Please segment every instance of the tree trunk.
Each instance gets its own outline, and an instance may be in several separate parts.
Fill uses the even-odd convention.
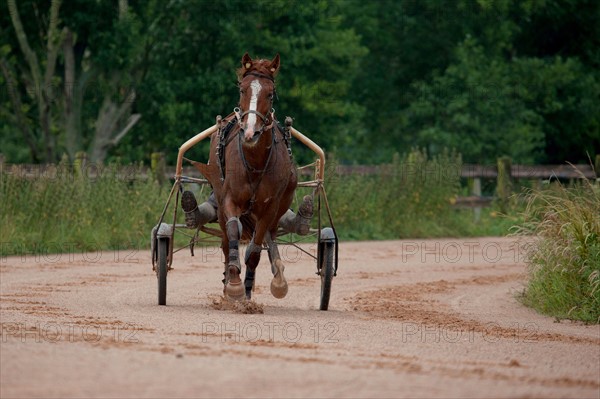
[[[75,155],[80,149],[79,119],[80,115],[77,111],[81,108],[75,103],[78,99],[76,86],[75,63],[73,47],[74,45],[72,32],[67,28],[65,28],[63,46],[65,70],[64,73],[64,117],[67,153],[71,159],[75,159]]]
[[[17,38],[20,47],[28,64],[30,73],[34,84],[33,92],[38,104],[38,118],[44,141],[46,152],[46,161],[51,162],[55,160],[55,139],[51,132],[51,104],[53,100],[53,96],[51,84],[55,69],[56,61],[58,54],[58,43],[60,39],[57,29],[58,25],[58,16],[61,0],[52,0],[50,8],[50,17],[47,35],[47,43],[46,47],[47,51],[46,68],[43,75],[37,56],[30,46],[19,15],[15,0],[7,0],[10,15]]]
[[[26,142],[30,150],[30,155],[32,159],[36,163],[40,161],[37,145],[34,134],[32,133],[27,121],[26,117],[23,112],[22,102],[17,84],[14,78],[13,74],[7,61],[5,58],[0,58],[0,68],[2,71],[6,84],[10,100],[13,108],[17,126]]]
[[[94,138],[90,150],[90,158],[92,162],[103,162],[109,149],[117,144],[141,118],[140,114],[130,114],[125,121],[125,117],[129,114],[136,98],[136,90],[132,88],[120,106],[116,105],[108,94],[105,96],[103,104],[98,114]],[[118,4],[119,14],[119,19],[122,20],[127,17],[128,11],[128,0],[119,0]],[[115,72],[111,78],[112,86],[116,90],[119,86],[119,72]]]
[[[46,44],[45,65],[43,69],[37,56],[30,46],[22,24],[15,0],[7,0],[10,15],[21,50],[27,62],[32,83],[26,83],[28,91],[32,93],[38,109],[39,134],[31,130],[23,113],[17,90],[11,100],[19,128],[30,146],[33,159],[38,162],[43,155],[45,162],[52,162],[56,160],[56,138],[53,133],[52,114],[56,108],[55,104],[57,92],[52,86],[58,55],[61,48],[64,54],[63,120],[65,132],[65,147],[72,160],[84,142],[81,126],[83,97],[86,81],[93,74],[93,70],[82,70],[78,78],[74,53],[75,37],[68,27],[59,31],[59,12],[62,0],[51,0]],[[142,117],[138,114],[131,114],[131,110],[136,97],[136,89],[130,89],[122,103],[115,103],[111,96],[123,89],[121,85],[120,71],[115,71],[107,77],[110,87],[98,112],[93,140],[89,150],[91,162],[101,162],[105,159],[108,149],[117,144]],[[129,7],[127,0],[118,0],[119,20],[127,19]],[[5,61],[1,69],[8,83],[17,81],[10,77],[11,73]],[[37,145],[41,140],[37,137],[41,134],[43,141],[44,155]]]
[[[55,152],[56,142],[55,138],[51,130],[51,103],[56,100],[56,91],[52,86],[52,79],[54,76],[59,47],[59,43],[62,41],[57,30],[58,22],[58,14],[61,3],[61,0],[53,0],[51,4],[49,25],[47,35],[47,54],[46,67],[44,75],[43,86],[40,92],[40,119],[46,145],[46,157],[49,162],[53,162],[56,156]]]
[[[106,95],[104,101],[97,118],[94,140],[90,149],[90,157],[92,162],[103,162],[106,157],[108,149],[116,145],[141,118],[141,114],[134,114],[129,116],[124,126],[117,132],[119,122],[129,113],[137,94],[133,88],[127,97],[119,107],[113,102],[109,95]]]

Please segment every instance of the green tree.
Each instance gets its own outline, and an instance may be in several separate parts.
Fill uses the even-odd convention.
[[[269,58],[279,51],[283,63],[278,82],[277,114],[295,116],[295,125],[343,162],[382,162],[419,144],[434,153],[449,145],[464,154],[466,162],[486,162],[506,153],[519,162],[544,162],[583,161],[600,146],[599,102],[600,62],[600,3],[594,0],[497,0],[377,1],[343,0],[302,2],[290,0],[226,0],[216,3],[203,0],[97,1],[77,0],[48,2],[0,0],[0,83],[5,87],[0,98],[0,143],[9,160],[53,161],[63,152],[86,150],[94,160],[116,155],[127,161],[146,159],[151,151],[165,151],[172,163],[178,144],[214,122],[215,114],[227,115],[237,102],[235,70],[244,51],[255,57]],[[295,153],[301,160],[310,157],[298,148]],[[197,157],[206,156],[206,147],[200,146]]]
[[[103,161],[112,147],[116,146],[140,118],[141,114],[134,111],[137,89],[145,74],[147,55],[155,38],[148,33],[146,28],[160,22],[162,11],[156,0],[133,9],[126,0],[119,0],[117,4],[76,0],[63,4],[58,0],[53,0],[48,10],[41,8],[36,1],[23,1],[18,4],[13,0],[8,0],[5,5],[9,21],[4,15],[2,29],[5,41],[1,47],[0,65],[9,100],[0,101],[3,115],[13,115],[7,121],[18,130],[22,139],[29,147],[32,161],[56,162],[61,152],[67,152],[72,158],[77,151],[86,150],[93,161]],[[35,109],[38,114],[36,118],[32,113]],[[3,125],[2,130],[11,130]],[[10,22],[10,28],[3,23]]]
[[[27,92],[37,105],[37,118],[41,136],[43,137],[44,147],[40,148],[36,144],[36,139],[35,135],[26,119],[22,97],[18,90],[19,81],[13,72],[11,62],[5,58],[10,49],[7,45],[2,46],[2,54],[0,60],[0,67],[9,92],[9,96],[14,113],[14,119],[21,133],[29,145],[31,154],[34,159],[43,158],[47,160],[53,160],[55,156],[55,138],[51,131],[51,118],[52,86],[59,49],[62,36],[59,32],[58,19],[58,14],[61,4],[61,0],[53,0],[50,5],[47,27],[45,34],[46,44],[38,53],[31,47],[20,16],[15,0],[7,0],[8,14],[14,28],[14,33],[24,59],[24,67],[27,71],[24,81]]]
[[[543,147],[542,117],[533,110],[527,107],[519,86],[520,78],[512,64],[486,56],[481,46],[474,39],[468,38],[457,49],[457,61],[449,66],[443,74],[434,77],[428,82],[417,82],[413,86],[414,99],[403,113],[406,121],[404,129],[415,132],[414,138],[419,146],[424,146],[435,154],[445,147],[458,148],[466,159],[472,162],[493,164],[499,155],[509,155],[516,163],[531,163],[537,160]]]
[[[448,144],[464,153],[466,162],[492,160],[498,155],[511,154],[520,162],[543,162],[586,161],[586,153],[600,149],[600,125],[598,121],[598,99],[600,26],[597,22],[600,12],[600,3],[592,0],[549,0],[544,2],[507,0],[395,1],[362,2],[357,0],[346,11],[346,21],[361,37],[371,54],[361,62],[360,73],[351,90],[352,98],[366,107],[356,154],[362,160],[387,160],[394,151],[405,152],[414,145],[424,145],[433,152]]]
[[[360,122],[363,109],[358,103],[349,99],[349,91],[361,60],[367,53],[352,29],[344,27],[341,14],[345,1],[322,1],[308,2],[259,0],[254,2],[232,0],[216,3],[199,0],[171,4],[166,22],[157,27],[163,36],[169,38],[152,57],[148,74],[141,87],[138,106],[148,114],[141,122],[144,137],[130,136],[115,153],[123,156],[142,151],[165,150],[172,163],[178,145],[195,133],[213,124],[216,114],[228,115],[237,104],[239,96],[235,71],[240,67],[241,57],[247,50],[252,57],[271,58],[279,51],[281,58],[281,70],[277,80],[277,97],[274,106],[281,121],[287,115],[295,117],[295,126],[329,150],[345,144],[349,127]],[[301,146],[294,149],[298,158],[306,159],[311,155],[303,153]],[[207,156],[207,146],[200,146],[199,156]]]
[[[1,131],[19,131],[20,142],[30,147],[31,159],[38,161],[54,161],[64,150],[72,156],[78,151],[86,149],[92,159],[101,161],[108,156],[118,156],[126,160],[147,159],[149,153],[158,150],[165,151],[172,161],[178,145],[193,134],[213,123],[216,114],[229,114],[238,101],[235,72],[242,54],[247,51],[254,57],[273,57],[277,51],[282,55],[282,69],[278,81],[279,101],[275,103],[280,120],[286,115],[295,116],[297,127],[328,149],[347,145],[352,127],[359,123],[364,108],[348,98],[350,88],[366,49],[353,29],[346,27],[341,14],[345,7],[344,0],[303,2],[285,0],[248,2],[234,0],[212,3],[204,0],[131,2],[94,2],[74,0],[61,4],[54,0],[52,11],[32,0],[9,1],[0,5],[3,37],[2,62],[3,82],[14,83],[16,98],[3,98],[0,102],[2,115],[11,116]],[[31,73],[41,68],[26,68],[31,54],[47,69],[54,65],[54,69],[46,73]],[[5,15],[18,15],[24,22],[21,30]],[[28,96],[30,85],[44,87],[38,96]],[[51,50],[36,34],[41,31],[41,38],[53,37]],[[22,36],[27,37],[31,51],[19,43]],[[50,148],[51,152],[40,155],[41,150]],[[36,109],[43,117],[34,119]],[[2,13],[10,6],[12,13]],[[34,79],[48,81],[37,84]],[[136,134],[128,134],[134,126]],[[297,156],[304,157],[299,148]]]

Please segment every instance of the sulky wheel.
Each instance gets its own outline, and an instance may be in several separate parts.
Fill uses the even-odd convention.
[[[158,289],[158,305],[166,305],[167,281],[167,275],[168,267],[167,256],[169,245],[169,240],[165,238],[158,238],[157,241],[158,263],[157,265]]]
[[[318,261],[319,273],[321,277],[321,293],[320,310],[327,310],[329,304],[332,280],[335,272],[334,260],[335,242],[335,237],[331,228],[324,228],[321,233],[321,239],[319,243],[320,254]]]

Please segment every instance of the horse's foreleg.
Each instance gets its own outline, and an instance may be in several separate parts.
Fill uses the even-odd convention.
[[[234,216],[228,219],[225,226],[226,230],[228,249],[225,292],[226,295],[234,299],[242,298],[244,294],[244,288],[242,285],[240,276],[241,270],[241,266],[239,258],[239,239],[241,238],[242,230],[242,225],[238,218]]]
[[[251,293],[254,287],[255,271],[257,267],[261,257],[262,245],[255,244],[255,239],[256,235],[254,235],[246,250],[245,259],[246,268],[244,284],[247,299],[251,299]]]
[[[246,298],[250,300],[252,290],[254,286],[255,271],[260,259],[265,235],[267,228],[266,223],[259,221],[256,225],[252,239],[246,250],[245,258],[246,270],[246,274],[244,283],[246,292]]]
[[[265,235],[265,239],[267,243],[273,276],[270,287],[272,295],[277,298],[283,298],[287,295],[288,289],[288,285],[284,275],[284,265],[280,257],[277,245],[272,238],[271,233],[267,232]]]

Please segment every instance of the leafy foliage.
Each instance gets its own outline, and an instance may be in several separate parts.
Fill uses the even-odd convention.
[[[60,4],[55,41],[61,45],[49,91],[50,137],[46,137],[39,118],[41,106],[28,65],[17,40],[7,3],[0,1],[0,57],[6,70],[0,76],[0,117],[0,145],[9,162],[57,161],[63,152],[89,151],[102,144],[98,132],[103,124],[115,136],[126,124],[130,115],[139,114],[142,118],[125,137],[107,146],[109,158],[147,162],[152,151],[164,151],[172,163],[176,148],[188,137],[212,124],[217,114],[228,115],[237,102],[235,70],[244,51],[255,57],[271,58],[277,51],[283,57],[276,106],[280,120],[287,114],[295,118],[295,125],[343,162],[377,163],[389,161],[394,153],[405,154],[416,145],[434,156],[447,147],[456,149],[466,162],[493,163],[498,156],[510,155],[516,163],[584,161],[600,147],[600,71],[600,26],[597,22],[600,6],[596,0],[497,0],[376,1],[346,0],[300,2],[291,0],[221,1],[190,0],[109,2],[73,0]],[[47,65],[50,2],[21,0],[17,6],[28,42],[44,70]],[[75,124],[76,138],[69,136],[68,109],[65,94],[69,89],[80,90],[81,99]],[[66,81],[65,29],[73,32],[74,82]],[[107,98],[117,109],[130,100],[135,92],[134,104],[106,117]],[[199,148],[198,157],[206,156],[206,148]],[[308,156],[300,151],[297,155],[302,161]],[[19,95],[16,103],[10,93]]]
[[[404,152],[416,144],[435,154],[446,146],[452,146],[462,153],[465,161],[493,163],[498,156],[509,155],[517,162],[540,162],[555,163],[587,161],[587,153],[593,155],[600,146],[600,126],[598,122],[599,90],[598,48],[600,29],[593,21],[600,13],[600,4],[592,0],[500,1],[450,0],[406,2],[384,1],[369,2],[355,1],[349,11],[358,32],[371,52],[363,59],[359,79],[354,82],[354,98],[364,99],[367,110],[358,139],[361,159],[386,160],[396,151]]]
[[[435,153],[439,147],[464,148],[463,156],[478,163],[486,164],[493,163],[499,154],[507,154],[518,163],[532,163],[539,154],[543,140],[543,133],[541,128],[542,118],[524,105],[519,93],[514,91],[519,80],[511,65],[487,58],[484,54],[483,48],[469,37],[457,49],[458,63],[450,65],[442,76],[434,76],[431,83],[418,83],[413,86],[417,99],[411,102],[406,112],[407,128],[417,131],[416,139],[419,144],[426,145]]]

